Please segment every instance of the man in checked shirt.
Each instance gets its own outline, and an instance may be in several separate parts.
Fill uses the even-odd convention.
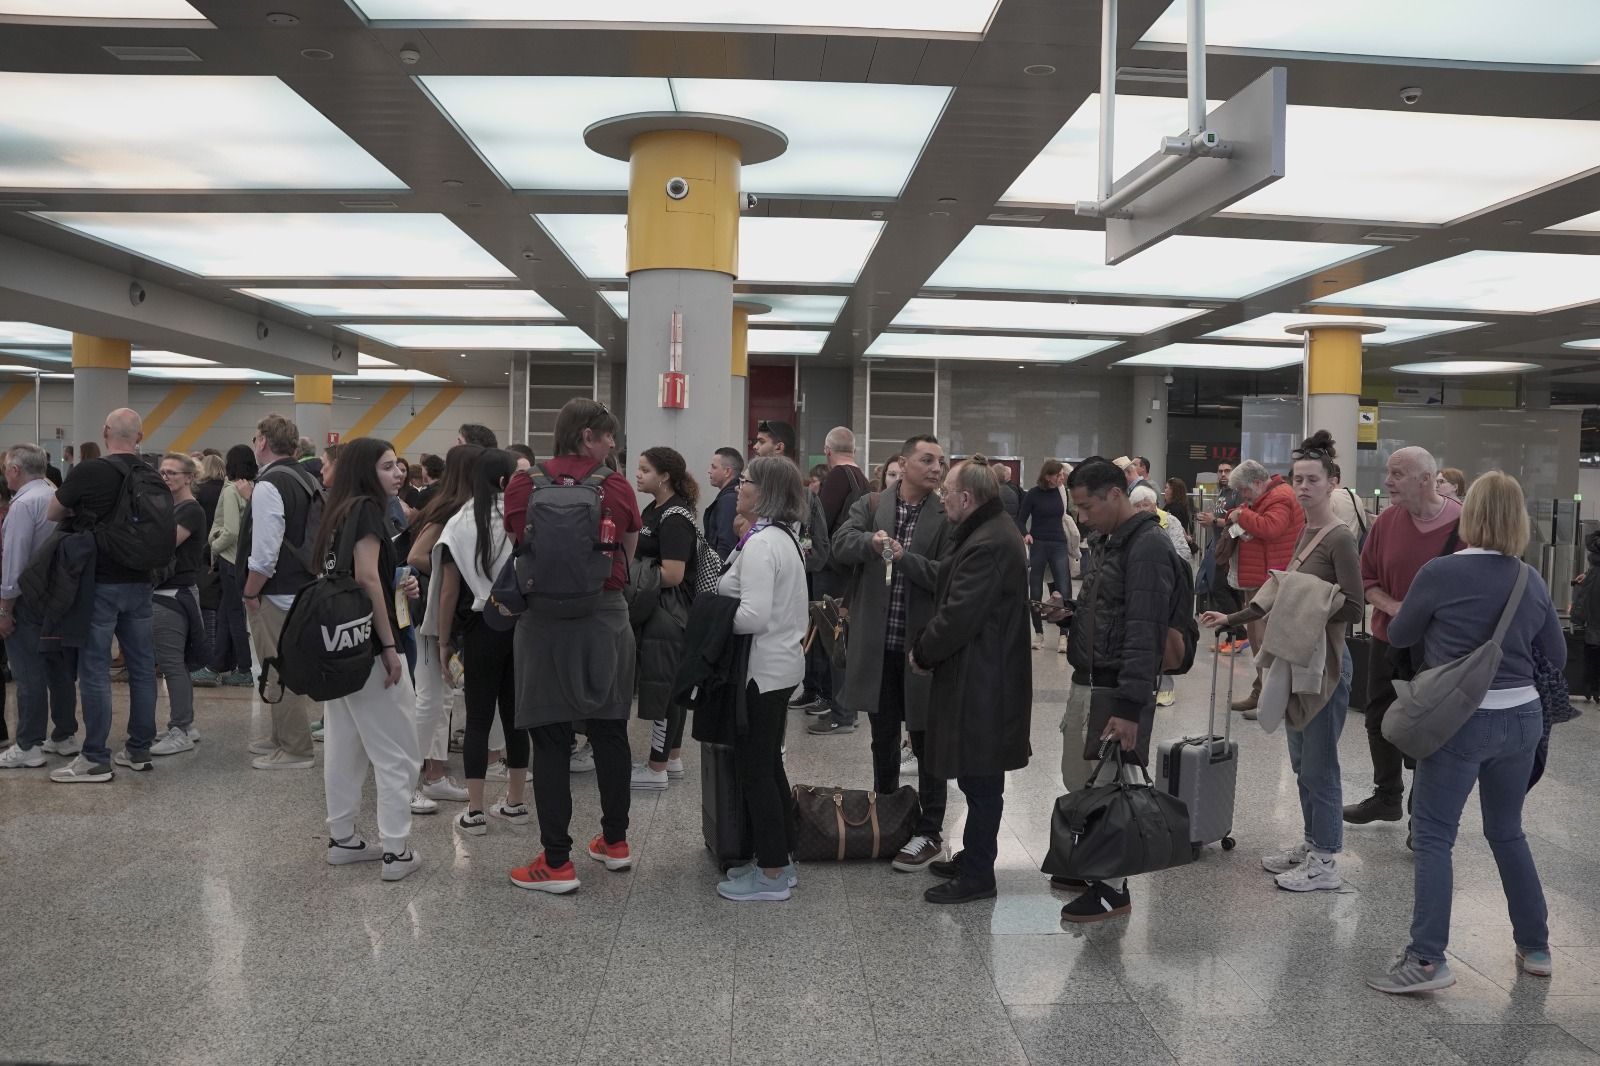
[[[926,626],[933,616],[939,560],[945,549],[949,529],[937,491],[944,475],[944,452],[935,437],[921,434],[906,441],[901,453],[906,457],[902,477],[893,490],[859,496],[832,538],[833,559],[856,570],[851,590],[849,640],[844,690],[835,696],[842,709],[816,720],[808,730],[817,736],[853,732],[858,712],[866,710],[871,722],[875,792],[886,795],[899,787],[902,721],[919,762],[920,819],[909,842],[892,861],[895,870],[920,871],[942,854],[942,827],[948,783],[921,770],[921,755],[932,676],[910,672],[906,652],[909,638]]]

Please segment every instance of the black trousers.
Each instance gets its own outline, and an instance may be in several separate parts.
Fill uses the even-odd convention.
[[[900,786],[901,724],[906,721],[904,679],[906,665],[904,651],[885,651],[877,710],[869,714],[871,725],[871,745],[874,774],[874,790],[879,794],[891,793]],[[947,803],[948,783],[943,779],[931,776],[923,768],[926,764],[923,751],[925,732],[912,729],[909,733],[913,751],[918,759],[918,787],[921,812],[915,834],[942,841],[942,827]]]
[[[794,689],[792,685],[763,693],[758,692],[755,682],[751,681],[747,688],[748,732],[736,738],[734,745],[734,760],[751,826],[756,861],[761,868],[778,868],[788,864],[795,845],[795,824],[792,795],[782,758],[788,700]]]
[[[994,883],[994,867],[998,851],[998,837],[1003,811],[1004,773],[958,776],[957,782],[967,800],[968,810],[961,854],[961,881],[983,887],[992,887]]]
[[[1381,797],[1398,803],[1405,791],[1403,774],[1404,754],[1384,737],[1381,730],[1384,716],[1396,697],[1394,686],[1396,671],[1389,644],[1374,636],[1370,642],[1368,668],[1372,686],[1372,699],[1365,711],[1365,724],[1374,770],[1375,791]]]
[[[1591,697],[1600,692],[1600,645],[1593,645],[1585,643],[1583,647],[1584,683],[1585,691],[1583,695]]]
[[[669,701],[665,718],[653,723],[651,746],[649,757],[650,762],[666,762],[671,751],[681,748],[683,735],[687,716],[687,708]]]
[[[601,827],[606,843],[615,844],[625,840],[629,820],[631,764],[626,719],[589,719],[578,722],[555,723],[527,730],[532,743],[533,787],[541,840],[548,864],[556,868],[569,860],[573,843],[569,832],[572,813],[569,761],[577,725],[585,730],[593,749],[602,810]]]
[[[463,688],[466,708],[466,723],[463,750],[464,773],[468,779],[481,780],[486,777],[489,736],[497,709],[505,736],[505,762],[510,769],[526,769],[529,762],[530,744],[527,731],[515,728],[514,631],[498,631],[486,623],[475,611],[465,625],[461,651],[465,676]]]

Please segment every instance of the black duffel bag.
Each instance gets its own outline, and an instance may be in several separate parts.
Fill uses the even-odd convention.
[[[1052,820],[1050,847],[1042,869],[1048,875],[1090,881],[1111,880],[1187,864],[1193,860],[1188,811],[1184,803],[1175,796],[1153,787],[1146,768],[1139,766],[1142,784],[1124,781],[1122,748],[1112,741],[1102,748],[1102,756],[1085,789],[1062,796],[1056,802]],[[1108,764],[1116,768],[1113,782],[1096,784]]]

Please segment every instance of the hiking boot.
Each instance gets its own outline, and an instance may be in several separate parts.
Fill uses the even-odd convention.
[[[1403,816],[1402,803],[1396,798],[1387,798],[1377,792],[1358,803],[1345,806],[1343,810],[1343,819],[1346,823],[1359,825],[1379,821],[1399,821]]]

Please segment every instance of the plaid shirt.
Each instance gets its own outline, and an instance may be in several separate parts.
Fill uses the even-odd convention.
[[[901,567],[893,567],[887,618],[885,652],[903,652],[906,647],[906,633],[908,609],[908,594],[905,575]],[[907,504],[896,490],[895,495],[896,514],[893,536],[907,551],[924,505],[929,497],[915,505]]]

